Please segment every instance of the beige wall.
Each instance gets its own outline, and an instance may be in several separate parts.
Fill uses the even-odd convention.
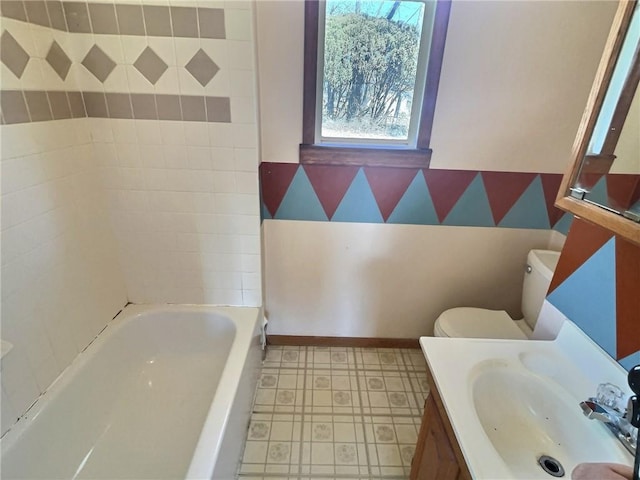
[[[520,299],[527,252],[533,248],[549,248],[551,233],[546,230],[539,230],[314,222],[284,221],[266,221],[263,228],[266,248],[265,265],[266,310],[270,324],[270,334],[383,337],[408,338],[431,334],[436,317],[445,309],[463,305],[506,310],[515,318],[521,318]]]
[[[467,304],[508,310],[514,316],[520,315],[521,271],[528,249],[535,247],[561,247],[563,240],[558,232],[493,228],[316,223],[267,220],[263,223],[266,301],[272,333],[310,335],[388,336],[397,337],[430,334],[435,317],[445,308]],[[565,167],[615,9],[615,2],[518,2],[454,1],[452,9],[432,139],[432,168],[561,173]],[[260,103],[261,160],[267,162],[297,162],[302,118],[303,2],[257,2],[257,27]]]

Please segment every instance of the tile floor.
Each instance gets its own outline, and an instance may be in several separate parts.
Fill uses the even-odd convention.
[[[238,480],[276,480],[383,479],[392,480],[407,478],[420,424],[424,401],[428,391],[424,358],[419,349],[372,349],[337,347],[284,347],[270,346],[264,363],[256,394],[253,412]]]

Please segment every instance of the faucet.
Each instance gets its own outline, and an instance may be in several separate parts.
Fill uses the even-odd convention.
[[[638,439],[638,429],[632,423],[631,418],[633,410],[632,401],[630,397],[627,407],[624,412],[619,409],[617,399],[622,398],[622,391],[616,386],[609,384],[601,384],[598,388],[598,393],[596,397],[591,397],[587,400],[579,403],[583,413],[587,418],[599,421],[605,424],[608,428],[632,455],[636,455]]]

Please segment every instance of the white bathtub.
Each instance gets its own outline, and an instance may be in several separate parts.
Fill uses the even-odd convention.
[[[117,317],[56,381],[20,421],[2,438],[2,479],[64,479],[81,478],[104,479],[232,479],[240,456],[260,364],[260,309],[239,307],[164,306],[159,307],[130,305]]]

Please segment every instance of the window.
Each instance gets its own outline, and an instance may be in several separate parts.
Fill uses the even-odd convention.
[[[427,167],[431,154],[429,144],[451,1],[421,0],[305,0],[305,48],[303,142],[300,146],[300,163],[344,164]]]

